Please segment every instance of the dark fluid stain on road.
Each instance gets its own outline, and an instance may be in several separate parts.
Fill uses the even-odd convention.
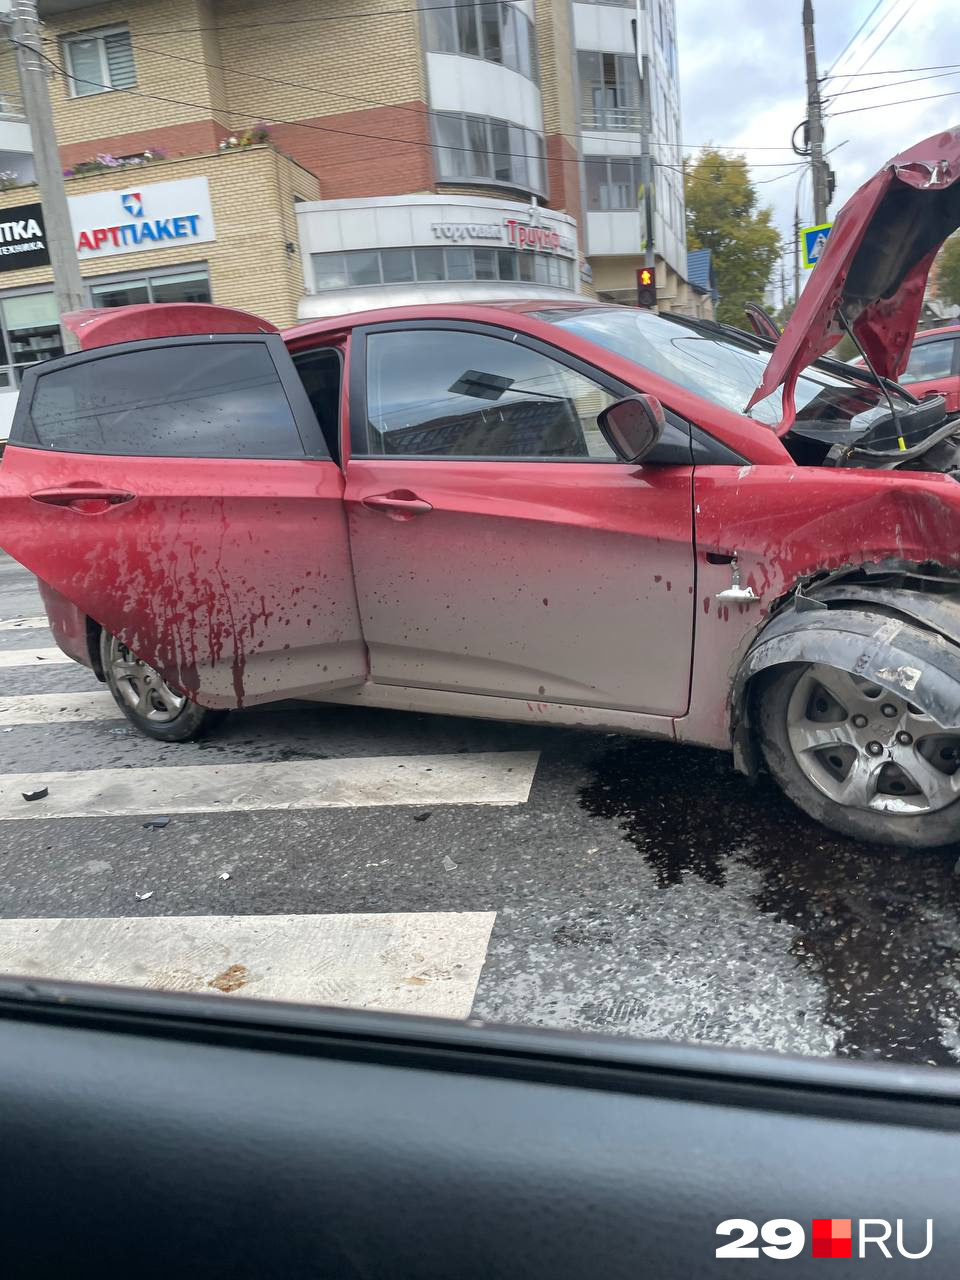
[[[581,791],[581,804],[589,814],[613,820],[654,869],[660,887],[666,889],[693,875],[716,887],[735,882],[738,865],[752,866],[762,877],[751,898],[757,908],[796,930],[790,951],[816,978],[826,994],[826,1025],[836,1033],[837,1056],[956,1066],[957,1060],[944,1042],[940,1019],[955,1026],[960,1018],[960,877],[952,874],[960,848],[920,852],[864,845],[831,834],[794,808],[767,777],[753,782],[734,772],[729,757],[722,753],[653,742],[621,740],[594,759],[595,778]]]

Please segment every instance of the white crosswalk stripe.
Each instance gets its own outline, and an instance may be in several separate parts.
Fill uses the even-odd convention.
[[[101,691],[70,693],[51,693],[0,697],[0,727],[97,721],[124,718],[109,692]]]
[[[4,620],[0,620],[0,632],[19,630],[48,629],[48,620],[46,616],[34,616],[32,617],[18,617]]]
[[[208,993],[280,999],[459,1018],[468,1017],[495,919],[495,912],[395,914],[82,918],[0,919],[0,973]]]
[[[57,647],[32,647],[7,650],[0,650],[0,668],[39,667],[72,663],[74,661]]]
[[[51,644],[45,617],[25,615],[0,621],[9,649],[0,649],[0,668],[19,672],[18,692],[0,695],[0,747],[0,822],[23,820],[69,824],[83,818],[127,819],[138,833],[145,818],[162,815],[361,809],[377,806],[434,807],[467,805],[516,806],[527,803],[540,756],[537,751],[452,751],[445,753],[177,764],[175,747],[156,765],[141,767],[143,759],[156,759],[156,744],[143,743],[134,731],[124,745],[124,768],[96,722],[122,721],[122,713],[91,672],[88,690],[56,689],[74,682],[71,659]],[[313,915],[238,915],[166,916],[147,913],[162,907],[163,872],[156,883],[130,883],[130,916],[0,919],[0,972],[235,996],[248,996],[463,1018],[470,1013],[496,917],[495,911],[427,911]],[[25,772],[27,758],[42,765],[45,741],[51,743],[50,759],[73,763],[56,738],[59,725],[90,725],[91,767]],[[46,667],[66,672],[32,680],[28,672]],[[28,802],[23,794],[45,789],[46,797]],[[319,816],[316,857],[324,857]],[[234,749],[228,733],[223,746],[228,760]],[[229,911],[229,888],[224,886],[224,908]],[[201,759],[192,747],[183,759]],[[135,904],[135,889],[149,895]],[[112,838],[124,844],[122,830]]]
[[[538,759],[538,752],[490,752],[460,755],[369,757],[284,762],[138,768],[111,768],[0,776],[0,820],[143,815],[151,813],[223,812],[381,806],[386,805],[473,804],[516,805],[527,801]],[[40,801],[26,802],[22,794],[47,787],[49,794]]]

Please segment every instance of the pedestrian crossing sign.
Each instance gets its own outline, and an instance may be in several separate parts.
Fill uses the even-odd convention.
[[[821,255],[826,244],[827,239],[832,229],[833,223],[828,223],[800,229],[801,241],[804,267],[809,269],[815,266]]]

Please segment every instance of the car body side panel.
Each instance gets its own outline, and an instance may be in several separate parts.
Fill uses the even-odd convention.
[[[54,640],[64,653],[83,665],[92,666],[87,636],[87,619],[82,610],[42,579],[38,579],[37,584],[44,606]]]
[[[346,499],[357,588],[372,677],[377,682],[670,715],[682,713],[687,707],[694,590],[690,467],[654,466],[643,468],[621,463],[387,458],[352,458],[347,467]],[[363,506],[365,497],[405,490],[433,505],[428,513],[399,520]]]
[[[0,544],[57,593],[124,641],[136,656],[160,670],[168,681],[206,707],[229,707],[293,696],[361,681],[367,675],[342,506],[343,475],[331,461],[300,459],[284,461],[78,455],[8,445],[0,472]],[[87,511],[38,502],[29,495],[38,490],[82,484],[131,491],[135,498],[106,510]],[[75,657],[75,615],[59,604],[52,621],[64,620],[58,642]]]
[[[946,412],[950,414],[960,413],[960,375],[949,375],[906,384],[909,391],[920,400],[929,395],[940,394],[944,396]]]
[[[678,739],[726,749],[730,744],[730,692],[740,662],[775,606],[801,582],[820,572],[873,563],[921,564],[928,562],[960,569],[960,488],[950,476],[932,473],[902,473],[851,469],[840,472],[815,468],[733,467],[697,467],[694,480],[698,581],[691,705],[689,714],[677,722]],[[742,587],[751,587],[760,600],[756,603],[721,602],[715,596],[732,585],[731,565],[710,563],[707,556],[737,552]]]

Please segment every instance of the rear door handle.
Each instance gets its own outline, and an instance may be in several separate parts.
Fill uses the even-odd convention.
[[[428,513],[433,510],[432,504],[406,489],[389,493],[369,496],[362,499],[362,505],[373,510],[382,510],[385,514],[397,517],[410,516]]]
[[[93,486],[75,486],[34,491],[30,496],[34,500],[51,505],[68,507],[80,502],[98,502],[108,506],[116,506],[133,500],[136,495],[128,491],[121,491]]]

